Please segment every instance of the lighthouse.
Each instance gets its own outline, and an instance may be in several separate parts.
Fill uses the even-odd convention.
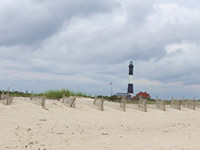
[[[128,87],[128,94],[132,96],[131,97],[133,96],[133,87],[134,89],[133,84],[133,72],[134,66],[132,61],[130,61],[129,68],[129,74]]]

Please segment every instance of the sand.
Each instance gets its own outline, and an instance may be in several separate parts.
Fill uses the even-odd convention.
[[[93,101],[90,99],[78,98],[77,107],[76,109],[70,108],[54,100],[47,100],[45,109],[38,105],[27,101],[17,100],[14,99],[13,104],[6,106],[0,103],[0,150],[71,150],[200,150],[200,109],[195,110],[183,109],[181,111],[169,108],[168,107],[166,112],[153,109],[148,109],[148,113],[133,109],[128,109],[124,112],[106,106],[103,112],[85,103],[86,101],[89,103]]]

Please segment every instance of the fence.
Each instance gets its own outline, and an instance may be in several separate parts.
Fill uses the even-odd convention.
[[[0,102],[5,105],[10,105],[13,101],[13,97],[4,96],[3,98],[2,96],[2,100],[1,98]]]
[[[120,110],[125,112],[126,110],[126,100],[125,99],[121,99],[121,102],[120,103],[116,102],[106,101],[104,101],[104,105],[115,109]]]
[[[156,109],[163,110],[161,111],[166,111],[165,102],[165,100],[161,100],[157,99],[156,102]]]
[[[186,108],[193,109],[191,110],[195,110],[196,106],[195,108],[195,102],[196,104],[195,100],[183,100],[182,102],[182,106]]]
[[[5,105],[10,105],[13,101],[13,97],[10,97],[9,94],[9,89],[8,87],[7,93],[8,94],[4,95],[4,92],[2,92],[0,100],[1,103]]]
[[[38,105],[42,106],[42,108],[45,108],[46,98],[43,96],[31,96],[33,97],[28,98],[30,97],[15,97],[15,100],[21,100],[25,101]]]
[[[121,99],[120,107],[125,113],[126,109],[126,100],[125,99]]]
[[[147,103],[146,99],[142,99],[140,95],[140,98],[138,106],[139,110],[146,112],[147,112]]]
[[[3,100],[4,98],[4,91],[2,91],[1,95],[1,99],[0,100]]]
[[[196,108],[200,108],[200,101],[198,100],[196,101],[195,102],[195,106]]]
[[[126,108],[130,108],[140,110],[146,112],[147,112],[147,100],[146,99],[142,99],[141,95],[139,101],[131,102],[133,103],[128,103],[126,104]]]
[[[181,101],[179,100],[172,99],[174,98],[172,96],[171,101],[171,108],[178,109],[176,110],[181,110]]]
[[[60,101],[65,105],[75,108],[76,107],[76,103],[81,104],[81,103],[89,105],[98,109],[102,111],[104,111],[104,105],[107,106],[117,109],[121,111],[126,111],[126,108],[131,108],[143,111],[143,112],[147,112],[147,100],[140,97],[141,98],[137,101],[132,102],[128,102],[124,99],[121,100],[121,102],[115,102],[105,101],[102,99],[98,99],[95,97],[96,98],[92,101],[91,99],[87,101],[83,101],[81,102],[77,101],[77,97],[71,96],[67,98],[64,94],[63,97]],[[170,106],[167,104],[170,104],[171,108],[179,110],[181,110],[181,103],[184,108],[195,110],[198,108],[200,108],[200,101],[198,100],[193,99],[193,100],[186,99],[180,100],[174,99],[172,96],[171,103],[171,105],[169,101],[162,100],[157,98],[156,103],[155,102],[151,103],[149,101],[148,106],[150,108],[152,108],[164,111],[166,111],[166,107],[169,108],[168,106]],[[31,97],[15,97],[14,100],[23,100],[42,106],[44,109],[45,107],[46,99],[44,96],[40,97],[33,96],[33,94],[31,94]],[[5,96],[3,91],[0,98],[0,103],[4,104],[5,105],[10,105],[13,101],[13,97],[10,97],[9,94],[9,88]]]
[[[44,108],[45,108],[45,106],[46,98],[43,96],[32,96],[30,100],[30,102],[40,105]]]
[[[62,103],[70,107],[75,108],[76,106],[76,97],[72,96],[68,97],[68,98],[64,96],[63,95]]]
[[[97,99],[96,96],[93,102],[93,105],[98,109],[102,111],[104,110],[104,102],[103,98],[101,99]]]

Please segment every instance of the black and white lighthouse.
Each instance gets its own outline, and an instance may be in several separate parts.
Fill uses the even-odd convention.
[[[130,61],[129,68],[129,74],[128,87],[128,94],[132,96],[133,96],[133,87],[134,89],[133,82],[133,72],[134,66],[132,61]]]

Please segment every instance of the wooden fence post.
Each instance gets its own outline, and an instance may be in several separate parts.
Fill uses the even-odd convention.
[[[45,98],[43,94],[42,99],[42,107],[45,108]]]
[[[165,102],[165,100],[164,100],[162,101],[161,102],[163,112],[164,111],[166,111]]]
[[[178,107],[177,105],[179,111],[180,109],[181,111],[181,101],[179,99],[177,102]]]
[[[34,99],[33,98],[33,92],[32,90],[30,100]]]
[[[195,110],[195,96],[193,100],[192,99],[193,102],[192,109]]]
[[[70,105],[70,107],[71,107],[75,108],[76,106],[76,97],[73,97],[72,101]]]
[[[126,100],[125,99],[121,99],[121,106],[123,111],[125,112],[126,110]]]
[[[96,102],[96,93],[95,96],[93,103],[94,105]]]
[[[144,112],[147,112],[147,102],[146,98],[143,102],[144,108]]]
[[[62,103],[64,103],[65,97],[65,93],[63,93]]]
[[[7,90],[7,95],[5,96],[9,97],[9,86]]]
[[[171,98],[171,107],[173,107],[173,103],[174,99],[173,101],[173,95]]]
[[[101,103],[101,111],[105,110],[104,109],[104,101],[102,96]]]
[[[4,95],[4,91],[2,91],[1,96],[1,100],[3,100]]]
[[[9,88],[8,86],[6,97],[6,105],[9,105]]]
[[[156,109],[158,106],[158,101],[159,103],[158,96],[158,95],[156,95]]]
[[[140,105],[142,99],[140,94],[139,98],[139,102],[138,105],[139,109],[141,107],[141,103]]]
[[[6,96],[6,105],[9,105],[9,97]]]

